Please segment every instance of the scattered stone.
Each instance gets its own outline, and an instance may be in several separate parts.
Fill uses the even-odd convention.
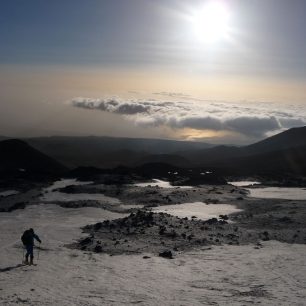
[[[161,257],[169,259],[173,259],[173,255],[171,251],[169,250],[165,250],[167,251],[160,252],[159,255]]]
[[[94,249],[95,252],[97,253],[101,253],[102,251],[102,246],[97,244]]]
[[[212,218],[204,222],[206,223],[212,225],[210,224],[214,224],[218,223],[218,219],[216,218]]]
[[[280,222],[289,223],[293,223],[292,219],[286,216],[285,217],[279,218],[278,221]]]
[[[87,245],[92,243],[93,242],[91,238],[89,237],[86,238],[82,240],[79,241],[81,242],[79,242],[81,246]]]

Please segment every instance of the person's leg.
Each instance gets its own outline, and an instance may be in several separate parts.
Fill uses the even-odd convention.
[[[33,263],[34,254],[33,253],[33,245],[31,245],[29,249],[30,261],[30,265],[34,264]]]
[[[26,248],[25,263],[26,264],[30,263],[29,262],[28,259],[30,255],[31,257],[31,253],[34,251],[31,251],[32,247],[31,249],[31,245],[26,245],[25,248]]]

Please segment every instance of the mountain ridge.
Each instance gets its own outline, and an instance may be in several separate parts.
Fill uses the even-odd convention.
[[[239,147],[222,145],[214,146],[204,143],[151,139],[99,137],[94,136],[84,137],[59,137],[33,138],[27,139],[27,143],[44,154],[72,169],[79,167],[114,168],[119,166],[136,167],[150,163],[162,163],[182,167],[208,167],[218,169],[227,174],[235,173],[248,174],[280,172],[306,175],[306,156],[306,126],[287,130],[258,142],[247,146]]]
[[[56,176],[65,173],[68,169],[55,160],[51,158],[43,153],[33,148],[25,142],[21,140],[17,139],[9,139],[7,140],[0,141],[0,177],[7,177],[12,176],[21,177],[44,176]]]

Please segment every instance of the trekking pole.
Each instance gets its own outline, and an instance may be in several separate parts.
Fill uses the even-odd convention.
[[[37,260],[39,260],[40,248],[40,247],[39,245],[38,250]]]
[[[22,262],[23,264],[24,260],[24,257],[25,249],[23,245],[22,249],[23,249]]]

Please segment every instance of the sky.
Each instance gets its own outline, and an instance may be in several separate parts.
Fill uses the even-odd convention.
[[[292,127],[305,126],[306,119],[306,0],[300,0],[111,0],[54,0],[50,1],[32,0],[0,0],[0,135],[18,137],[61,135],[84,136],[88,135],[161,138],[219,143],[242,144],[254,142]]]

